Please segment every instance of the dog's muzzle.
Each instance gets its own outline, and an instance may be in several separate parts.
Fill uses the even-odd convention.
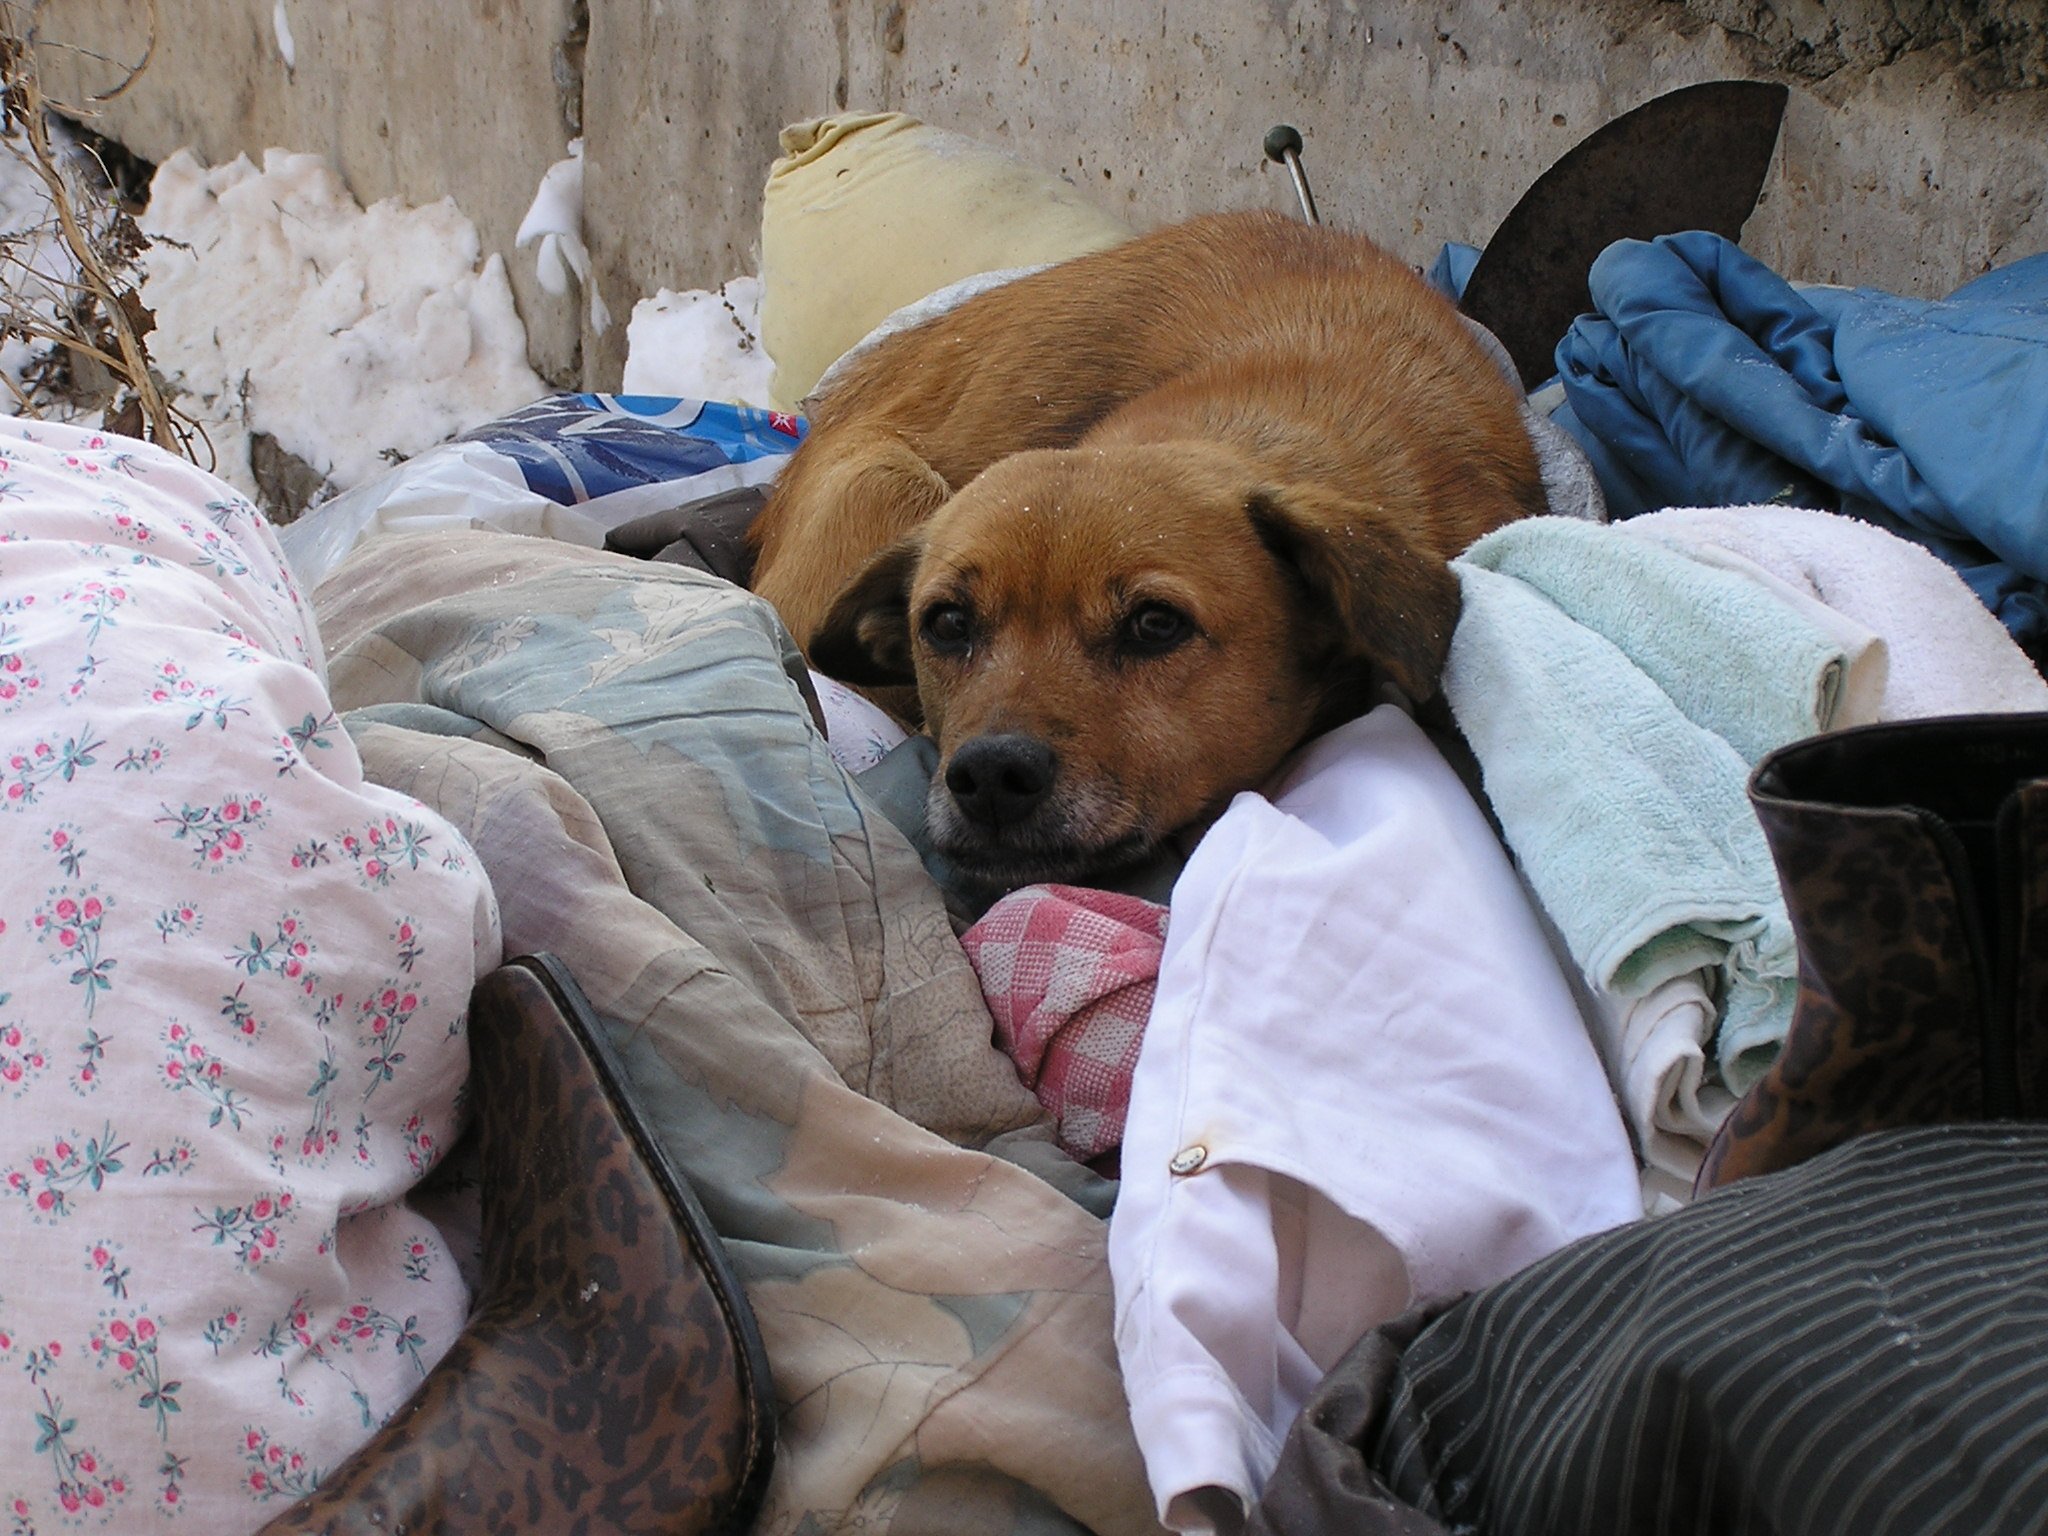
[[[1133,862],[1150,850],[1152,839],[1102,783],[1063,770],[1053,748],[1033,735],[997,733],[971,739],[954,750],[933,788],[926,822],[935,848],[969,879],[992,886],[1012,888],[1035,881],[1074,881]]]
[[[944,784],[964,819],[978,831],[993,835],[1019,826],[1036,814],[1050,795],[1056,776],[1056,760],[1050,747],[1035,737],[1013,733],[977,736],[956,749],[944,772]]]

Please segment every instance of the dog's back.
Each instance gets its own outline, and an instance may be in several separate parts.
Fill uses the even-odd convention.
[[[1542,484],[1511,386],[1448,305],[1402,264],[1366,239],[1264,213],[1208,215],[1012,282],[883,342],[853,364],[813,412],[808,439],[784,471],[755,529],[755,589],[776,605],[798,642],[806,646],[842,586],[872,553],[912,529],[990,463],[1027,449],[1200,435],[1235,445],[1299,478],[1346,490],[1447,558],[1499,522],[1542,509]]]

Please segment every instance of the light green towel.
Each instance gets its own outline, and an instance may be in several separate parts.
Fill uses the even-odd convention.
[[[1769,851],[1744,791],[1750,764],[1773,747],[1828,728],[1850,660],[1842,645],[1757,581],[1602,525],[1542,517],[1511,525],[1484,538],[1456,562],[1464,600],[1444,682],[1448,701],[1481,766],[1486,794],[1532,889],[1592,985],[1630,999],[1681,973],[1705,967],[1717,973],[1722,1015],[1714,1051],[1723,1081],[1738,1094],[1759,1076],[1782,1044],[1797,986],[1794,941]]]
[[[1645,540],[1619,537],[1620,527],[1545,516],[1513,523],[1477,541],[1461,558],[1463,563],[1511,576],[1543,595],[1562,615],[1614,643],[1627,661],[1651,679],[1688,720],[1728,742],[1752,767],[1769,749],[1830,727],[1846,683],[1850,659],[1838,635],[1822,630],[1757,581],[1733,569],[1718,568]]]

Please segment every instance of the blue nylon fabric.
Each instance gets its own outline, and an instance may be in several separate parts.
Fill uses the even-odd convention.
[[[1479,247],[1459,242],[1445,242],[1424,275],[1425,281],[1454,303],[1461,302],[1465,288],[1482,253]]]
[[[2048,637],[2048,255],[1996,270],[1937,302],[1873,291],[1797,288],[1724,238],[1698,231],[1609,246],[1588,274],[1596,312],[1576,321],[1556,351],[1566,402],[1554,418],[1586,448],[1615,519],[1670,505],[1797,504],[1861,516],[1921,543],[1953,566],[2021,641]]]

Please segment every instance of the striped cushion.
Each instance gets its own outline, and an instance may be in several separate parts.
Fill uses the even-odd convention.
[[[1862,1138],[1782,1175],[1745,1181],[1676,1214],[1589,1239],[1454,1307],[1407,1341],[1370,1335],[1332,1375],[1296,1427],[1255,1529],[1306,1530],[1295,1510],[1330,1508],[1340,1480],[1360,1499],[1346,1530],[1394,1529],[1366,1496],[1370,1484],[1450,1528],[1498,1533],[1976,1533],[2042,1529],[2048,1507],[2048,1127],[1972,1126],[1889,1132]],[[1333,1454],[1333,1437],[1351,1441],[1348,1464]]]

